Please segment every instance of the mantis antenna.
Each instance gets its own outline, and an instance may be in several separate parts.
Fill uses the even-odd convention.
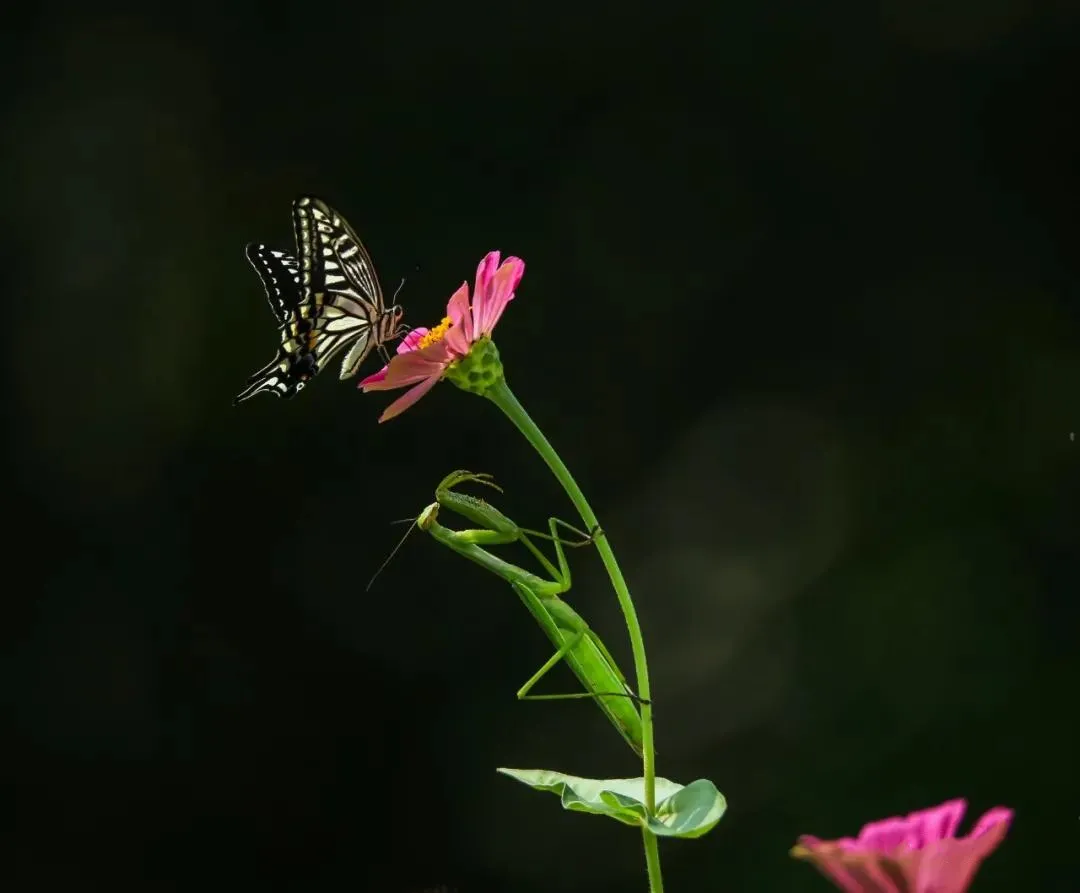
[[[364,592],[369,592],[376,579],[379,575],[388,565],[403,545],[413,530],[416,526],[417,518],[407,518],[389,522],[392,524],[399,524],[406,523],[410,524],[405,533],[391,551],[390,553],[375,572],[369,581]]]

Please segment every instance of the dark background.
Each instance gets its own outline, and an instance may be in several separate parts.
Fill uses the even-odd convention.
[[[363,395],[328,371],[292,402],[265,397],[234,409],[230,400],[276,347],[271,315],[241,248],[250,239],[290,248],[289,202],[307,192],[335,204],[365,238],[389,293],[404,275],[408,322],[431,325],[488,249],[524,257],[528,271],[496,335],[512,387],[566,459],[599,513],[635,593],[653,669],[660,774],[685,782],[706,775],[729,797],[729,814],[706,838],[661,847],[669,891],[828,890],[827,882],[786,854],[798,834],[854,835],[863,822],[967,796],[974,817],[998,803],[1017,809],[1012,831],[974,884],[979,891],[1080,890],[1077,740],[1080,406],[1076,117],[1080,15],[1074,2],[882,0],[877,3],[448,4],[174,7],[124,16],[89,7],[47,7],[6,34],[5,206],[9,560],[4,612],[5,874],[10,889],[236,889],[417,891],[443,883],[460,891],[644,890],[639,836],[495,775],[496,765],[549,767],[583,775],[636,775],[637,763],[591,704],[517,704],[512,694],[548,654],[547,643],[504,583],[414,535],[367,594],[371,575],[446,471],[461,466],[494,473],[508,491],[498,505],[525,525],[573,512],[538,458],[491,405],[444,384],[397,421],[375,423],[391,395]],[[595,553],[578,552],[570,598],[630,668],[620,617]],[[547,690],[573,686],[561,667]]]

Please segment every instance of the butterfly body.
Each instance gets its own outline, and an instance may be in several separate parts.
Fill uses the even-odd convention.
[[[322,200],[304,196],[293,204],[293,222],[299,258],[254,243],[248,245],[244,253],[262,281],[282,339],[276,358],[249,379],[247,387],[233,400],[235,405],[265,391],[287,399],[295,395],[341,350],[348,347],[339,376],[343,380],[354,376],[370,352],[376,348],[385,354],[385,343],[402,334],[402,310],[397,304],[387,309],[371,258],[348,223]]]

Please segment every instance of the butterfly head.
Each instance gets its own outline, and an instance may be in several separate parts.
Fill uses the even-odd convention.
[[[404,311],[401,305],[394,304],[385,311],[383,318],[383,330],[384,340],[388,340],[403,335],[407,328],[401,323],[404,316]]]

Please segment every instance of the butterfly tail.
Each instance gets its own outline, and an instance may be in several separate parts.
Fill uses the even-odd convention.
[[[302,382],[289,381],[282,368],[283,364],[281,358],[277,358],[248,379],[248,385],[233,399],[233,407],[238,405],[261,393],[271,393],[278,397],[287,398],[293,397],[303,386]]]

